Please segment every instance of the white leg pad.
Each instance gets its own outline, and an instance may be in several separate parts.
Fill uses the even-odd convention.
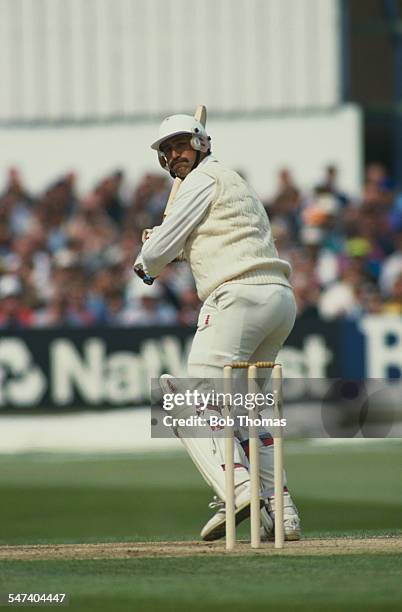
[[[219,498],[225,501],[225,497],[224,444],[225,440],[223,430],[212,432],[210,438],[202,437],[190,436],[189,428],[179,428],[177,428],[177,434],[192,460],[207,483],[212,487]],[[235,440],[234,449],[234,463],[235,467],[234,474],[235,487],[249,481],[249,474],[247,468],[247,460],[243,450],[237,440]],[[194,428],[196,433],[201,428]]]
[[[191,427],[175,427],[175,433],[185,447],[193,462],[205,480],[213,489],[220,499],[225,500],[225,473],[224,469],[225,463],[225,429],[211,429],[208,425]],[[249,481],[248,463],[244,452],[238,440],[234,439],[234,463],[235,467],[234,474],[235,487]],[[181,392],[180,381],[168,375],[163,375],[160,380],[161,389],[163,393]],[[171,410],[170,414],[174,417],[185,418],[194,414],[194,407],[183,406]],[[201,416],[208,422],[209,416],[217,416],[216,411],[206,409]]]

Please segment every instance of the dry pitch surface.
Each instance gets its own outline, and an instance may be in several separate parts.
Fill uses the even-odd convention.
[[[402,536],[355,538],[313,539],[296,542],[287,542],[282,550],[275,549],[273,543],[263,543],[260,549],[252,551],[247,541],[240,541],[235,551],[229,553],[225,552],[224,542],[210,543],[195,541],[169,542],[139,542],[83,544],[39,545],[0,546],[0,560],[25,560],[90,559],[113,559],[172,557],[236,555],[288,555],[292,556],[303,555],[315,556],[320,555],[397,553],[402,553]]]

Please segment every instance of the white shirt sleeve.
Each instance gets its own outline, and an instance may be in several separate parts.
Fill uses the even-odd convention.
[[[149,239],[144,244],[135,264],[142,263],[145,272],[154,278],[159,275],[163,268],[169,263],[174,260],[183,249],[187,239],[195,227],[200,223],[212,200],[215,192],[215,180],[203,173],[190,173],[184,180],[166,217],[162,224],[154,229]]]

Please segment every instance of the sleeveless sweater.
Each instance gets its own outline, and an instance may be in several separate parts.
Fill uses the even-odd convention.
[[[202,172],[215,180],[216,190],[206,214],[187,239],[184,249],[185,258],[190,265],[195,281],[199,298],[203,301],[220,285],[227,282],[239,282],[249,284],[279,284],[291,287],[289,280],[291,269],[290,264],[279,258],[272,235],[270,223],[266,212],[256,193],[239,174],[216,161],[212,161],[197,168],[192,172]]]

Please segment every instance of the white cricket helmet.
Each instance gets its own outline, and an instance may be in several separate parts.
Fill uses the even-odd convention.
[[[177,114],[165,118],[161,124],[159,130],[159,138],[150,147],[157,151],[159,160],[162,167],[167,169],[167,161],[160,149],[161,144],[168,139],[181,134],[188,134],[192,136],[190,142],[191,147],[196,151],[201,152],[207,152],[210,148],[210,143],[211,139],[208,135],[204,126],[192,116],[183,114]]]

